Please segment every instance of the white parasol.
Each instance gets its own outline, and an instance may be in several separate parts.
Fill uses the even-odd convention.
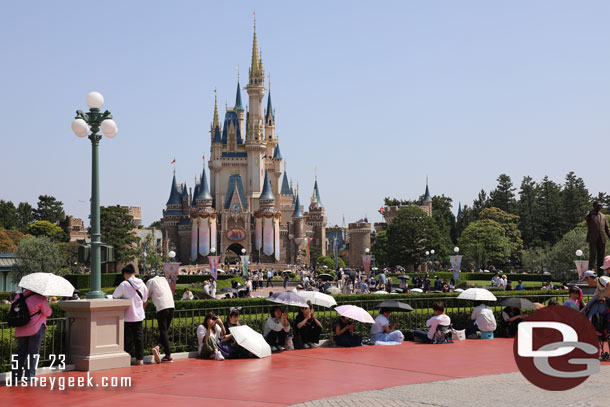
[[[71,283],[64,278],[51,273],[45,273],[39,272],[26,275],[20,281],[18,285],[23,288],[44,296],[48,296],[71,297],[75,289]]]
[[[342,305],[335,308],[335,310],[339,315],[361,322],[374,324],[375,320],[372,317],[367,311],[360,307],[353,305]]]
[[[481,288],[470,288],[459,294],[460,295],[456,298],[461,299],[479,301],[495,301],[498,299],[489,290]]]
[[[331,307],[337,305],[335,299],[331,296],[320,292],[314,291],[300,291],[296,293],[307,301],[311,301],[312,304],[330,308]]]
[[[271,356],[271,348],[262,335],[246,325],[229,327],[230,331],[238,345],[244,348],[256,356],[260,358]]]

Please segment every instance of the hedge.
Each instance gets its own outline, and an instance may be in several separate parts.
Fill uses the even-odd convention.
[[[524,281],[530,281],[545,282],[553,280],[550,275],[532,274],[519,274],[501,273],[506,275],[509,281],[515,282],[519,280]],[[459,281],[465,281],[469,280],[476,281],[481,281],[486,280],[491,281],[495,273],[481,273],[461,272],[459,276]],[[446,280],[448,281],[453,278],[453,272],[435,272],[433,273],[429,273],[429,276],[432,280],[436,275],[442,280]],[[412,280],[415,276],[422,278],[426,273],[392,273],[388,275],[392,277],[397,277],[401,275],[408,275]]]

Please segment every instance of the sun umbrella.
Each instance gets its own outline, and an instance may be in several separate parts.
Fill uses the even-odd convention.
[[[528,309],[535,310],[537,309],[534,303],[525,298],[515,297],[511,297],[513,298],[508,298],[502,301],[500,305],[513,307],[521,309]]]
[[[276,293],[267,298],[269,301],[281,304],[294,306],[301,307],[308,307],[306,300],[296,293],[291,291],[282,292]]]
[[[410,276],[406,275],[401,275],[397,277],[399,279],[410,280]]]
[[[334,277],[332,275],[328,274],[324,273],[326,274],[321,274],[317,277],[318,279],[326,281],[330,281],[334,280]]]
[[[353,305],[342,305],[335,308],[335,312],[336,310],[339,315],[361,322],[374,324],[375,322],[371,315],[367,311],[360,307]]]
[[[496,301],[497,299],[494,294],[487,290],[482,288],[469,288],[460,294],[457,298],[460,299],[479,301]]]
[[[388,309],[392,311],[399,312],[409,312],[414,310],[411,306],[405,303],[399,301],[393,300],[388,300],[383,302],[376,305],[376,308],[383,308]]]
[[[330,308],[331,307],[337,305],[335,299],[331,296],[320,292],[314,291],[301,291],[296,293],[306,301],[309,300],[313,305],[317,305]]]
[[[72,297],[74,290],[73,286],[69,281],[62,277],[49,273],[43,273],[39,272],[26,275],[20,281],[18,285],[23,288],[39,294],[45,296]]]
[[[423,293],[423,289],[419,288],[414,288],[410,290],[410,292],[415,293]]]
[[[292,273],[292,270],[285,270],[281,272],[284,273],[288,273],[286,274],[291,273]]]
[[[334,295],[342,293],[341,292],[341,291],[338,287],[332,286],[327,290],[329,293]]]
[[[262,335],[246,325],[229,327],[230,331],[238,345],[244,348],[256,356],[260,358],[271,356],[271,348]]]
[[[376,291],[372,294],[388,294],[388,292],[383,290],[378,290],[380,291]]]
[[[455,292],[460,292],[458,293],[464,292],[464,289],[458,288],[453,291]]]

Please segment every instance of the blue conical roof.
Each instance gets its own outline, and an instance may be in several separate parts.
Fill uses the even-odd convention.
[[[235,107],[234,110],[244,110],[242,103],[240,88],[240,84],[238,80],[237,86],[236,97]]]
[[[458,210],[457,215],[458,220],[461,217],[462,213],[462,211],[461,202],[459,202]]]
[[[222,141],[220,129],[220,128],[218,125],[214,127],[213,132],[213,142],[216,143],[221,143]]]
[[[193,192],[193,196],[191,205],[194,206],[196,205],[196,201],[198,193],[199,193],[199,189],[200,185],[195,185],[194,191]]]
[[[270,92],[269,92],[268,96],[267,111],[266,109],[265,121],[268,122],[271,117],[272,122],[274,119],[274,114],[272,106],[271,97]]]
[[[263,189],[259,199],[267,199],[274,200],[275,198],[273,194],[267,169],[266,171],[265,169],[265,176]]]
[[[293,218],[299,218],[303,217],[303,214],[300,203],[299,195],[297,195],[296,198],[294,211],[292,215]]]
[[[291,193],[291,191],[287,177],[287,176],[286,172],[284,172],[282,184],[280,193],[283,195],[290,195]]]
[[[426,188],[423,202],[430,202],[432,199],[430,194],[428,185],[426,183]]]
[[[205,199],[209,200],[213,199],[210,193],[209,187],[205,170],[204,168],[201,178],[201,180],[196,199]]]
[[[176,178],[174,174],[171,189],[170,196],[166,204],[167,205],[181,205],[181,198],[176,181]]]
[[[280,151],[279,144],[275,146],[274,152],[273,159],[282,159],[282,156]]]
[[[321,208],[323,206],[321,202],[319,190],[317,180],[316,178],[314,185],[314,193],[318,204]]]
[[[185,182],[182,186],[182,196],[188,196],[188,190],[187,185]]]

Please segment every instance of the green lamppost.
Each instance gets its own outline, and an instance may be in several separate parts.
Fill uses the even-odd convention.
[[[101,130],[106,137],[111,138],[116,136],[118,129],[109,111],[101,112],[100,109],[104,103],[104,98],[99,92],[92,92],[87,95],[86,103],[90,110],[86,113],[78,110],[71,126],[76,136],[83,138],[87,136],[91,140],[92,148],[91,220],[91,275],[90,290],[87,295],[87,299],[98,299],[105,298],[105,294],[101,290],[101,246],[100,215],[99,172],[99,161],[98,148],[102,135],[97,133]]]

